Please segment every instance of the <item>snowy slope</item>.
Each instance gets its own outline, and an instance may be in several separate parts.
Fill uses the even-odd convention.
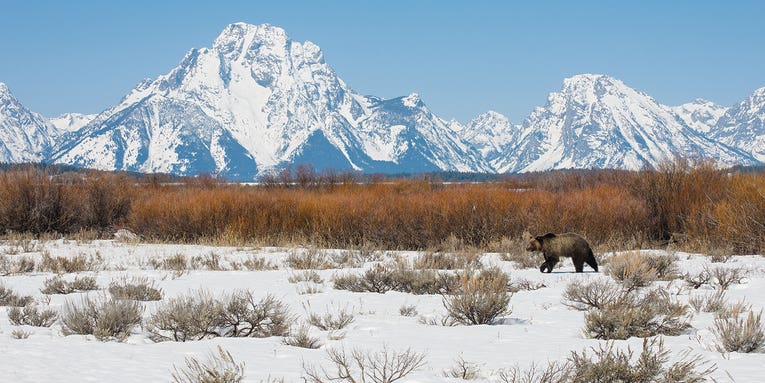
[[[670,108],[686,125],[703,134],[709,134],[717,124],[721,117],[727,112],[728,108],[721,106],[709,101],[701,99],[697,99],[692,102]]]
[[[507,117],[494,111],[490,111],[480,115],[469,122],[467,126],[460,131],[463,139],[475,147],[494,170],[501,172],[512,153],[512,148],[516,143],[521,132],[520,127],[511,123]]]
[[[13,95],[4,83],[0,83],[0,162],[18,163],[23,162],[40,162],[45,159],[54,141],[59,135],[57,128],[40,115],[32,112],[21,104]]]
[[[309,162],[319,169],[327,167],[368,171],[412,171],[405,166],[415,160],[422,169],[449,170],[473,170],[484,169],[470,147],[457,140],[446,127],[445,123],[419,103],[412,107],[393,108],[402,115],[391,116],[386,106],[355,94],[324,61],[322,52],[314,43],[292,41],[283,29],[266,24],[257,26],[237,22],[225,28],[210,48],[192,49],[177,67],[167,74],[140,84],[115,107],[103,113],[75,135],[69,137],[53,156],[53,161],[78,165],[141,171],[168,171],[181,174],[216,173],[237,179],[246,179],[299,162]],[[192,153],[176,138],[193,135],[201,131]],[[400,130],[399,125],[406,127],[400,136],[391,137],[390,132]],[[205,156],[205,161],[193,163],[191,156]],[[233,162],[239,170],[230,170]]]
[[[729,145],[737,147],[749,153],[760,161],[765,162],[765,87],[757,90],[750,96],[738,104],[732,107],[720,118],[716,127],[711,133],[711,137]]]
[[[523,123],[518,141],[505,159],[503,167],[496,169],[501,172],[517,172],[572,168],[602,168],[639,169],[646,165],[653,166],[679,155],[694,158],[710,158],[723,165],[757,163],[752,157],[741,151],[714,141],[691,128],[669,108],[658,103],[651,97],[626,86],[623,82],[604,75],[584,74],[565,79],[561,92],[550,93],[546,106],[537,108]]]
[[[94,119],[98,115],[94,114],[66,113],[65,114],[49,119],[49,122],[55,126],[62,133],[77,131]]]

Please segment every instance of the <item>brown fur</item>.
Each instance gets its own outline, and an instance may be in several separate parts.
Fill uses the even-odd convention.
[[[528,251],[540,251],[544,254],[545,261],[540,267],[540,271],[550,273],[561,257],[571,257],[574,264],[576,272],[583,272],[583,266],[585,262],[597,272],[598,268],[597,262],[589,245],[585,239],[578,235],[573,233],[569,233],[557,234],[549,233],[542,236],[533,237],[530,241],[526,249]]]

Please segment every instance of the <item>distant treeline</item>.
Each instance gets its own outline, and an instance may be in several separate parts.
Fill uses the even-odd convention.
[[[68,234],[88,230],[107,237],[117,228],[127,228],[149,240],[167,241],[278,244],[291,243],[341,248],[367,246],[389,249],[434,249],[453,242],[493,250],[507,239],[519,239],[524,232],[537,233],[574,231],[583,234],[596,245],[642,247],[672,244],[690,249],[748,253],[762,252],[765,248],[765,173],[749,169],[719,170],[709,164],[678,160],[647,171],[558,171],[502,176],[481,183],[456,173],[423,174],[409,179],[315,171],[306,165],[267,178],[258,184],[234,184],[208,177],[174,179],[116,173],[87,171],[57,172],[45,167],[16,167],[0,172],[0,233],[16,232]]]

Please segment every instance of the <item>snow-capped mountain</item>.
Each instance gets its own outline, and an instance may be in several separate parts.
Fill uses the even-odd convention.
[[[761,162],[765,162],[765,87],[755,90],[752,95],[730,109],[720,118],[716,127],[711,133],[711,137],[729,145],[737,147],[749,153],[755,158]]]
[[[76,131],[80,129],[95,118],[98,115],[94,114],[66,113],[65,114],[49,119],[49,122],[55,126],[58,130],[58,131],[63,133]]]
[[[44,160],[51,149],[53,143],[59,136],[58,130],[43,117],[37,113],[33,113],[19,102],[4,83],[0,83],[0,162],[12,163],[31,162],[40,162]]]
[[[765,163],[765,87],[734,107],[725,108],[700,99],[677,107],[662,106],[651,97],[605,75],[584,74],[565,79],[561,91],[550,93],[546,105],[538,108],[518,126],[506,117],[490,110],[465,125],[437,117],[416,94],[387,100],[358,94],[348,87],[324,60],[321,50],[314,43],[292,41],[283,29],[274,26],[238,23],[227,26],[209,48],[191,49],[175,69],[157,78],[142,81],[115,106],[97,115],[66,114],[49,120],[25,108],[0,83],[0,161],[13,162],[45,161],[92,168],[195,175],[201,173],[219,174],[233,180],[251,180],[291,165],[306,163],[318,170],[327,169],[390,173],[409,173],[433,171],[518,172],[570,168],[605,168],[640,169],[680,156],[712,159],[722,165],[748,165]]]
[[[237,23],[225,28],[210,48],[192,49],[175,69],[156,79],[142,82],[115,107],[103,112],[74,135],[69,135],[52,156],[52,161],[96,168],[184,174],[210,173],[221,174],[234,179],[249,179],[294,163],[304,162],[313,164],[315,168],[353,169],[368,172],[394,172],[436,170],[489,170],[471,146],[461,142],[445,122],[429,111],[416,95],[390,100],[361,96],[353,92],[324,61],[322,52],[314,43],[292,41],[283,29],[274,26]]]
[[[546,106],[537,108],[522,124],[522,131],[516,144],[508,153],[504,167],[495,169],[501,172],[518,172],[572,168],[604,168],[639,169],[646,165],[655,166],[678,155],[695,158],[710,158],[723,165],[752,164],[758,162],[746,153],[710,139],[690,127],[668,107],[659,104],[652,98],[627,86],[622,82],[604,75],[583,74],[566,79],[560,92],[550,93]]]
[[[709,134],[717,124],[720,118],[726,113],[729,108],[718,105],[710,101],[701,99],[697,99],[692,102],[670,108],[685,124],[698,132],[705,134]]]
[[[520,127],[512,124],[506,116],[494,111],[490,111],[480,115],[469,122],[467,126],[461,129],[460,133],[463,139],[475,147],[492,168],[501,172],[512,150],[512,148],[516,143],[521,132]]]

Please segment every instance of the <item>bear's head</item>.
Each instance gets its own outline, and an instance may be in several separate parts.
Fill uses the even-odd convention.
[[[542,249],[542,244],[539,237],[532,237],[529,242],[526,248],[526,251],[534,252],[535,251],[541,251]]]
[[[525,249],[528,251],[543,251],[543,245],[544,241],[555,237],[556,235],[552,233],[548,233],[542,236],[531,237],[530,241]]]

